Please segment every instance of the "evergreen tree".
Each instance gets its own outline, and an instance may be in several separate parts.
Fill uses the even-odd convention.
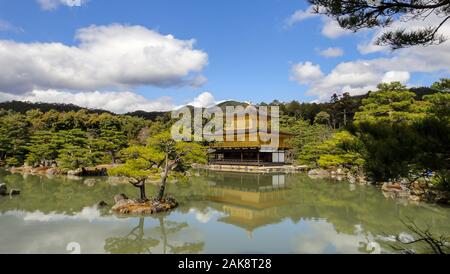
[[[58,161],[60,167],[67,170],[76,169],[83,167],[88,167],[94,163],[93,159],[95,155],[89,145],[86,133],[78,129],[73,129],[75,130],[61,131],[59,133],[60,137],[64,140],[64,144],[60,150]]]
[[[8,112],[0,117],[0,160],[5,161],[8,165],[13,166],[18,166],[24,163],[27,152],[27,146],[29,135],[29,124],[23,115],[16,113]]]
[[[171,172],[183,172],[187,166],[193,163],[206,163],[206,153],[204,148],[199,144],[191,142],[177,142],[173,140],[168,132],[164,132],[149,138],[145,146],[138,145],[127,148],[123,153],[129,156],[125,164],[110,171],[110,174],[130,177],[130,183],[140,189],[140,200],[147,201],[145,190],[145,183],[148,178],[153,175],[160,174],[161,179],[157,199],[162,200],[164,196],[167,180]]]
[[[63,146],[64,140],[61,135],[55,132],[47,131],[37,131],[31,135],[29,144],[27,148],[29,152],[27,156],[27,164],[34,166],[38,165],[49,166],[55,164],[60,152],[60,150]]]
[[[414,179],[425,174],[430,171],[434,171],[444,174],[444,185],[448,181],[447,177],[450,157],[449,152],[450,134],[449,113],[450,97],[448,93],[439,93],[423,97],[425,101],[415,101],[415,94],[408,91],[398,83],[384,84],[379,86],[379,91],[371,93],[369,97],[363,100],[363,105],[360,110],[355,116],[356,133],[365,146],[365,167],[368,174],[376,181],[384,181],[396,179],[400,177]]]
[[[450,78],[443,78],[439,81],[432,84],[431,88],[442,92],[450,92]]]
[[[101,130],[99,138],[95,140],[95,145],[98,150],[106,153],[110,155],[112,164],[116,164],[117,154],[119,151],[126,147],[128,143],[125,135],[123,132],[111,130]]]

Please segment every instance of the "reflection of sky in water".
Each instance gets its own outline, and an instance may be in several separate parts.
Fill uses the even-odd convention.
[[[366,252],[368,243],[390,239],[381,237],[384,232],[390,235],[405,232],[398,217],[411,215],[421,223],[431,224],[442,231],[447,231],[450,226],[450,209],[431,205],[417,206],[386,199],[377,188],[312,180],[302,175],[247,175],[220,173],[210,173],[194,179],[191,184],[169,185],[168,189],[180,202],[180,208],[164,216],[132,217],[120,217],[109,214],[108,209],[99,210],[95,207],[86,207],[108,198],[107,203],[112,204],[112,197],[118,193],[125,193],[130,196],[137,195],[136,189],[127,185],[113,185],[102,179],[88,186],[82,180],[76,182],[55,178],[42,178],[34,176],[4,175],[0,169],[0,178],[12,187],[23,189],[23,194],[13,199],[0,199],[0,253],[68,253],[65,246],[72,242],[80,243],[82,253],[139,252],[166,253],[175,252],[229,253],[355,253]],[[154,189],[148,188],[149,195]]]
[[[164,218],[164,222],[186,222],[189,227],[179,233],[169,236],[171,243],[175,245],[180,245],[185,242],[201,241],[205,243],[203,252],[208,253],[350,253],[359,252],[357,248],[361,237],[336,232],[332,225],[323,220],[313,221],[301,221],[296,224],[289,220],[285,220],[278,224],[262,227],[253,232],[249,232],[230,224],[224,224],[218,221],[225,214],[210,208],[204,212],[191,208],[187,214],[174,213]],[[102,216],[99,210],[94,207],[86,207],[79,213],[71,216],[58,213],[45,214],[38,211],[32,212],[10,211],[0,215],[0,253],[67,253],[66,247],[69,242],[79,242],[83,253],[105,253],[104,247],[106,239],[112,237],[125,237],[139,222],[139,218],[119,218],[115,216]],[[144,223],[145,237],[160,238],[160,223],[154,217],[146,217]],[[159,245],[153,249],[153,253],[161,253],[163,248]]]

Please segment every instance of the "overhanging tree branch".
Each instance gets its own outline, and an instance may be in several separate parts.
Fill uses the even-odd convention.
[[[370,2],[366,0],[354,0],[350,1],[330,0],[308,0],[314,7],[312,12],[326,15],[335,19],[341,27],[355,32],[365,28],[382,27],[389,26],[394,21],[402,19],[407,21],[412,19],[419,20],[423,20],[434,13],[444,19],[436,26],[425,27],[417,30],[412,30],[404,29],[387,31],[378,39],[377,44],[382,45],[387,45],[394,49],[417,45],[423,45],[425,46],[444,42],[447,38],[437,33],[448,20],[450,16],[450,0],[406,0],[402,1],[396,0],[390,0],[380,1],[377,5],[376,1]]]

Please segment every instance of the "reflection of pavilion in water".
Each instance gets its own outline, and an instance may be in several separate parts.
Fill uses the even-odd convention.
[[[284,174],[275,174],[271,175],[265,174],[219,173],[215,173],[214,176],[209,178],[210,187],[207,198],[211,201],[216,202],[214,206],[217,209],[227,214],[227,216],[219,219],[219,221],[237,226],[246,230],[251,237],[254,230],[260,227],[280,222],[281,218],[278,212],[279,206],[287,204],[286,197],[287,188],[286,187]]]

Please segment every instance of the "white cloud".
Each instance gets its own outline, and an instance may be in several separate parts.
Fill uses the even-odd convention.
[[[200,108],[205,107],[203,108],[211,107],[217,104],[217,103],[214,97],[211,93],[207,92],[204,92],[197,97],[191,102],[186,105],[189,105],[198,108]]]
[[[382,31],[375,31],[370,44],[360,44],[358,47],[361,53],[382,52],[383,54],[380,58],[364,59],[340,63],[327,74],[317,78],[313,81],[304,81],[301,77],[295,80],[299,83],[308,85],[308,94],[317,96],[320,101],[328,100],[333,93],[340,92],[349,92],[354,95],[365,93],[370,90],[376,90],[377,83],[386,82],[399,81],[410,86],[411,73],[450,74],[450,40],[438,45],[429,46],[427,47],[419,46],[390,51],[385,47],[375,46],[373,43]],[[411,21],[406,23],[402,21],[393,24],[392,28],[396,28],[405,24],[409,24],[414,28],[429,25],[430,22],[439,22],[438,18],[430,15],[428,21],[423,21],[419,22]],[[440,33],[450,37],[450,26],[446,25],[441,29]],[[296,69],[298,65],[293,65],[292,70]],[[312,66],[316,66],[309,62]]]
[[[193,87],[200,87],[206,84],[208,80],[207,78],[202,75],[197,75],[199,76],[194,77],[192,80],[190,85]]]
[[[386,83],[395,82],[407,83],[409,81],[410,77],[410,73],[406,71],[389,71],[385,73],[382,79],[382,82]]]
[[[9,101],[14,100],[32,102],[61,103],[68,103],[87,108],[108,110],[117,113],[124,113],[138,110],[151,111],[166,111],[171,110],[176,107],[173,101],[170,97],[163,97],[152,100],[150,100],[141,95],[129,91],[117,92],[98,91],[86,92],[70,92],[54,90],[33,90],[35,91],[20,95],[13,95],[5,93],[0,93],[0,101]]]
[[[285,20],[285,25],[288,27],[292,26],[297,23],[308,19],[318,16],[318,15],[312,12],[312,8],[311,7],[306,10],[298,10],[293,13],[295,14],[293,14]]]
[[[339,57],[343,55],[344,53],[342,49],[337,47],[330,47],[324,50],[320,51],[319,50],[319,55],[326,57]]]
[[[305,20],[313,18],[320,18],[323,24],[321,32],[323,35],[329,38],[334,39],[350,33],[350,31],[345,29],[341,28],[338,23],[334,20],[325,15],[319,14],[313,12],[313,6],[311,6],[305,10],[299,10],[295,11],[292,15],[285,20],[285,27],[291,27],[296,24]]]
[[[349,30],[341,28],[337,22],[336,21],[322,15],[323,26],[322,30],[322,34],[327,37],[333,39],[346,35],[353,33]]]
[[[18,101],[56,103],[71,103],[78,106],[94,109],[102,109],[121,114],[138,110],[149,111],[170,111],[180,107],[174,103],[173,98],[167,96],[154,99],[148,99],[143,96],[133,92],[128,91],[116,92],[101,91],[83,92],[70,92],[54,90],[35,90],[25,94],[17,95],[0,92],[0,102],[16,100]],[[188,105],[192,105],[196,107],[208,107],[217,104],[212,94],[208,92],[204,92],[192,100]]]
[[[339,64],[327,74],[323,74],[322,77],[316,77],[310,81],[306,81],[301,77],[290,77],[295,80],[300,84],[305,84],[309,85],[308,94],[316,96],[322,101],[328,100],[333,93],[340,92],[349,92],[354,95],[363,94],[370,90],[375,90],[378,83],[388,81],[399,81],[406,84],[410,77],[411,73],[417,72],[426,73],[438,73],[436,72],[450,73],[450,46],[447,42],[445,45],[437,46],[433,50],[427,51],[421,49],[414,51],[408,49],[399,51],[388,58],[385,57],[368,60],[359,60],[348,62],[343,62]],[[317,66],[310,62],[306,62],[311,67]],[[299,65],[294,65],[292,70],[296,70]]]
[[[23,29],[15,26],[9,22],[4,20],[0,19],[0,32],[23,32]]]
[[[306,62],[304,63],[299,63],[292,66],[291,71],[291,75],[290,79],[293,81],[296,81],[302,84],[306,84],[314,82],[319,79],[323,77],[323,74],[319,65],[315,65],[310,62]]]
[[[61,6],[75,7],[79,7],[83,5],[89,1],[87,0],[37,0],[37,4],[38,3],[42,10],[46,10],[46,11],[50,10],[54,10]]]
[[[305,254],[325,254],[329,253],[340,254],[344,254],[369,253],[367,246],[365,250],[361,248],[370,244],[374,244],[375,246],[379,246],[372,234],[362,231],[358,232],[357,225],[353,234],[340,233],[336,229],[333,224],[321,221],[310,223],[305,223],[306,229],[311,233],[302,233],[292,238],[291,241],[296,253]]]
[[[208,208],[206,212],[203,212],[197,209],[193,208],[192,207],[189,211],[189,213],[194,214],[197,221],[204,224],[208,223],[213,220],[215,220],[219,217],[223,216],[224,214],[216,210],[215,210]]]
[[[208,56],[205,52],[192,48],[196,40],[179,40],[171,35],[164,35],[141,26],[127,26],[115,24],[106,26],[93,26],[78,30],[76,39],[79,43],[75,46],[70,46],[59,43],[19,43],[12,41],[0,40],[0,91],[11,93],[23,93],[38,89],[86,90],[90,91],[100,89],[125,89],[139,85],[169,86],[198,85],[205,82],[205,78],[199,75],[208,62]]]

